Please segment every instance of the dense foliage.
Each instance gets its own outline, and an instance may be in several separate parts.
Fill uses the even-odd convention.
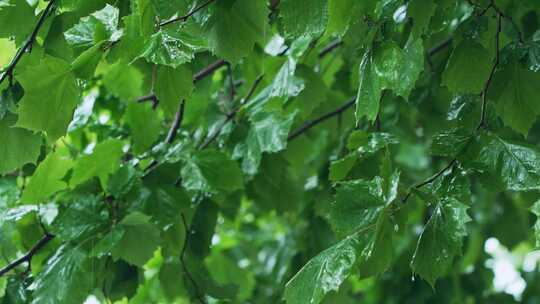
[[[533,249],[540,244],[540,124],[536,122],[540,111],[540,3],[533,0],[0,0],[0,303],[291,303],[540,303],[540,254]]]

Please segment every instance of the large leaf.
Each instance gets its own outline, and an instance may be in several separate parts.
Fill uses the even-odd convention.
[[[327,0],[315,0],[310,2],[290,0],[283,0],[280,4],[280,14],[285,32],[286,36],[290,38],[297,38],[301,36],[308,36],[315,38],[324,32],[328,21],[328,7]]]
[[[34,163],[37,159],[40,153],[40,149],[42,141],[41,136],[24,129],[14,127],[16,116],[9,114],[3,117],[0,121],[0,141],[2,144],[0,148],[0,175],[4,174],[19,168],[28,163]]]
[[[168,67],[160,67],[157,72],[155,91],[159,101],[164,110],[169,116],[174,116],[182,99],[186,99],[190,96],[193,89],[193,77],[191,71],[185,67],[182,66],[175,69]]]
[[[235,1],[220,1],[215,4],[216,8],[209,23],[207,30],[208,43],[211,50],[218,56],[234,63],[249,53],[252,49],[255,43],[262,41],[267,30],[267,26],[265,22],[268,13],[264,1],[242,0]]]
[[[114,246],[112,250],[112,255],[114,259],[123,259],[129,263],[140,267],[146,263],[152,256],[155,250],[157,249],[160,242],[160,234],[158,229],[153,224],[149,222],[149,217],[139,212],[135,212],[126,216],[119,224],[121,228],[124,231],[119,241]]]
[[[518,63],[513,63],[495,74],[492,86],[493,88],[490,93],[489,97],[495,100],[497,113],[502,119],[504,123],[513,129],[527,136],[530,129],[540,114],[540,107],[539,109],[540,100],[537,94],[536,89],[540,83],[540,73],[521,68]]]
[[[32,286],[35,290],[32,304],[39,304],[80,303],[84,301],[91,289],[93,282],[88,276],[89,270],[87,263],[87,254],[79,247],[73,247],[67,244],[61,246],[56,252],[48,261]]]
[[[99,143],[91,154],[85,155],[79,158],[74,165],[73,173],[70,180],[70,186],[74,187],[94,177],[99,177],[102,186],[105,190],[109,174],[113,173],[119,166],[121,158],[123,154],[122,149],[122,142],[114,139],[109,139]]]
[[[243,188],[243,178],[242,173],[236,162],[228,158],[226,154],[213,150],[203,150],[205,151],[196,152],[191,158],[187,159],[186,163],[181,173],[182,178],[182,182],[185,188],[192,191],[213,192],[218,191],[231,192]]]
[[[466,224],[470,219],[466,212],[467,206],[453,198],[442,198],[436,205],[428,222],[424,228],[420,237],[414,254],[411,263],[413,271],[429,282],[434,287],[435,281],[446,273],[452,265],[455,256],[461,253],[461,249],[463,238],[467,235]]]
[[[481,44],[467,40],[463,40],[453,51],[442,77],[442,83],[448,87],[452,92],[461,93],[480,93],[489,75],[491,67],[491,60],[488,52]]]
[[[150,104],[145,104],[143,105],[134,103],[130,103],[127,107],[124,117],[128,126],[131,128],[134,148],[135,153],[142,153],[151,147],[153,143],[157,141],[161,130],[161,121],[157,112],[153,109],[152,109]]]
[[[17,78],[21,83],[25,91],[25,95],[20,102],[19,111],[19,118],[16,125],[34,131],[45,131],[50,138],[54,140],[64,135],[71,120],[76,106],[79,101],[79,91],[77,83],[68,63],[60,59],[46,55],[35,67],[25,69]]]
[[[507,190],[520,191],[536,190],[540,189],[540,152],[537,147],[525,144],[505,140],[495,135],[489,135],[482,137],[480,142],[479,153],[474,162],[478,164],[482,170],[486,170],[495,178],[500,181]]]
[[[58,191],[67,188],[67,183],[62,180],[65,176],[68,170],[72,169],[73,163],[71,159],[64,157],[58,152],[47,155],[49,156],[41,163],[39,165],[22,193],[21,202],[29,204],[34,203],[44,203],[46,199]]]

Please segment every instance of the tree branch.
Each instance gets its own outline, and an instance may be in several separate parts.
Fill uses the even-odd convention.
[[[237,113],[240,108],[239,106],[230,113],[226,115],[226,119],[222,122],[213,134],[208,137],[198,148],[200,150],[207,148],[221,133],[223,129],[229,122],[233,120]],[[242,100],[242,104],[244,104],[250,100],[264,76],[265,75],[260,75],[254,82],[245,98]]]
[[[185,107],[185,100],[181,100],[179,107],[175,115],[175,118],[168,132],[168,134],[165,140],[165,143],[170,144],[173,142],[175,138],[179,128],[181,125],[183,120]]]
[[[495,37],[495,48],[496,53],[495,56],[495,60],[490,71],[490,73],[481,93],[482,104],[480,120],[476,130],[486,127],[485,116],[486,118],[487,100],[488,102],[487,95],[488,91],[490,87],[496,70],[499,64],[500,60],[500,35],[502,28],[501,24],[502,22],[502,15],[498,13],[497,24],[497,29]]]
[[[226,65],[228,63],[227,62],[223,60],[219,60],[215,62],[202,69],[201,71],[197,72],[194,76],[194,83],[196,83],[200,81],[210,75],[218,69]]]
[[[171,19],[160,23],[158,27],[162,27],[179,21],[183,22],[187,21],[190,17],[210,4],[216,0],[207,0],[207,1],[196,7],[188,13],[186,15],[174,18]]]
[[[289,134],[288,138],[289,141],[293,140],[313,127],[332,117],[342,113],[354,105],[356,101],[356,97],[353,97],[348,101],[344,104],[338,108],[319,117],[313,120],[307,122],[302,126]]]
[[[340,40],[338,38],[323,48],[319,53],[319,58],[323,58],[324,57],[335,49],[343,45],[343,42]]]
[[[0,85],[8,76],[10,80],[10,86],[12,81],[13,76],[13,72],[16,66],[22,57],[26,52],[31,52],[33,44],[38,34],[40,29],[43,25],[46,18],[52,10],[55,0],[50,0],[48,4],[44,10],[32,32],[24,44],[17,52],[15,56],[7,67],[3,72],[0,78]]]
[[[54,238],[54,235],[47,233],[25,254],[25,255],[17,259],[6,266],[0,270],[0,277],[4,276],[7,273],[21,264],[26,262],[30,264],[32,259],[34,255]]]
[[[415,189],[419,189],[427,185],[432,183],[443,174],[448,170],[452,168],[457,162],[457,158],[453,158],[450,163],[438,172],[426,180],[415,185],[410,188],[405,196],[402,200],[402,203],[406,203],[412,194],[412,190]]]

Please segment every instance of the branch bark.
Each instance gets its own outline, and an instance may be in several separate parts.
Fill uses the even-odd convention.
[[[48,4],[44,10],[32,32],[24,44],[17,52],[15,56],[7,67],[3,72],[0,78],[0,85],[8,76],[10,80],[10,84],[11,86],[13,76],[13,72],[18,63],[26,52],[31,52],[33,44],[35,41],[40,29],[43,25],[45,20],[53,8],[55,0],[50,0]]]
[[[4,276],[4,275],[10,271],[23,263],[31,263],[31,261],[34,255],[54,238],[54,235],[47,233],[26,253],[26,254],[12,262],[0,270],[0,277]]]
[[[356,101],[356,97],[352,97],[351,99],[338,108],[319,117],[313,120],[307,122],[302,126],[289,134],[288,139],[289,141],[293,140],[310,129],[319,124],[332,117],[340,114],[348,109],[354,105]]]

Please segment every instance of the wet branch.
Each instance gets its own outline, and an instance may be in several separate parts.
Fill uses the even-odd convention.
[[[24,54],[31,52],[33,44],[35,41],[37,36],[47,17],[52,10],[54,5],[54,0],[50,0],[48,4],[44,10],[32,32],[24,44],[17,52],[15,56],[10,63],[5,69],[0,77],[0,85],[8,77],[10,81],[10,86],[12,83],[13,73],[15,68],[21,59]]]
[[[159,27],[161,27],[177,22],[184,22],[186,21],[192,16],[196,13],[201,10],[216,0],[207,0],[207,1],[198,6],[193,9],[188,13],[185,15],[173,18],[169,20],[159,23]]]
[[[55,237],[51,234],[47,233],[25,254],[25,255],[17,259],[6,266],[0,270],[0,277],[4,276],[7,273],[18,266],[24,263],[28,263],[30,265],[32,259],[34,255],[38,253],[40,249],[41,249],[51,241]]]

